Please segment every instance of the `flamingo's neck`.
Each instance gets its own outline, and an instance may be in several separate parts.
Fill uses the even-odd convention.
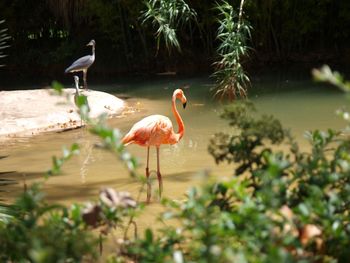
[[[176,135],[176,140],[178,141],[183,137],[184,131],[185,130],[183,121],[178,111],[177,112],[176,103],[176,95],[174,94],[172,98],[172,110],[177,122],[178,126],[178,133],[174,134]]]

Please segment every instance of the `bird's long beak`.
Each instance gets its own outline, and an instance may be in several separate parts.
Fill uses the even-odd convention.
[[[187,102],[184,102],[183,105],[184,110],[185,109],[187,104]]]

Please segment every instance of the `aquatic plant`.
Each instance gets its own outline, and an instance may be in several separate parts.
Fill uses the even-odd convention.
[[[247,22],[243,19],[243,12],[244,0],[241,0],[240,7],[238,15],[232,6],[228,2],[224,1],[217,3],[216,10],[220,13],[217,22],[220,24],[217,32],[217,38],[220,42],[217,51],[219,57],[219,61],[215,62],[215,71],[213,76],[216,80],[215,89],[215,97],[221,100],[228,99],[230,102],[238,97],[247,98],[247,89],[250,84],[250,80],[242,65],[242,61],[244,57],[247,57],[249,48],[247,43],[250,37],[250,27]]]

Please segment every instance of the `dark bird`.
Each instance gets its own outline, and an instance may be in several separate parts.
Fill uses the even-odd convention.
[[[82,71],[83,72],[84,88],[87,89],[87,79],[86,81],[87,76],[87,72],[88,68],[92,65],[95,59],[95,46],[96,44],[94,40],[92,40],[86,45],[88,46],[92,46],[92,55],[88,55],[80,58],[72,63],[65,71],[65,73],[69,73]]]

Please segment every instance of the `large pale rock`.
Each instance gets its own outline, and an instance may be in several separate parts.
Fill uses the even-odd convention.
[[[74,89],[65,89],[63,96],[52,95],[53,91],[45,88],[40,90],[27,90],[5,91],[0,91],[0,140],[13,137],[33,135],[42,132],[55,131],[59,131],[76,128],[81,126],[80,116],[77,112],[77,108],[74,103]],[[105,113],[110,116],[121,114],[125,106],[124,101],[110,94],[98,91],[88,90],[81,93],[87,96],[90,109],[90,117],[95,118],[101,114]]]

